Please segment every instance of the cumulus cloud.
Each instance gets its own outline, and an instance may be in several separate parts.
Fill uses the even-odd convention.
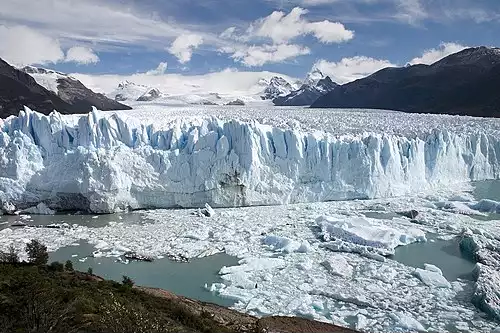
[[[34,30],[24,26],[16,26],[10,27],[4,26],[0,26],[0,56],[8,62],[19,65],[54,63],[64,60],[64,53],[58,40],[52,38],[44,35]]]
[[[179,63],[186,63],[190,61],[192,56],[193,50],[200,46],[203,42],[202,36],[195,34],[183,34],[175,39],[174,41],[168,49],[169,52],[178,58]]]
[[[234,52],[232,58],[249,67],[261,66],[267,63],[278,63],[301,55],[305,55],[311,53],[309,48],[293,44],[280,44],[278,45],[272,45],[252,46],[243,48]]]
[[[468,47],[455,43],[440,43],[439,47],[426,50],[422,55],[411,60],[409,64],[413,65],[418,64],[431,64],[436,62],[451,54],[461,51]]]
[[[71,48],[67,51],[67,52],[65,60],[67,62],[74,62],[78,64],[90,64],[99,62],[99,58],[94,52],[91,48],[80,46],[76,46]]]
[[[146,72],[146,75],[161,75],[165,74],[166,70],[167,70],[168,66],[167,62],[160,62],[156,69],[150,70]]]
[[[289,14],[280,11],[275,11],[271,14],[254,22],[247,31],[248,37],[261,37],[270,38],[276,44],[286,43],[297,37],[310,34],[314,35],[317,39],[323,43],[338,43],[350,40],[354,37],[354,32],[345,28],[343,24],[336,22],[331,22],[327,20],[316,22],[310,22],[302,16],[309,12],[301,7],[294,7]]]
[[[274,11],[270,15],[261,18],[253,22],[243,34],[237,34],[237,29],[233,27],[228,28],[220,34],[221,38],[233,40],[239,42],[234,45],[227,45],[218,49],[223,53],[231,54],[232,58],[246,66],[251,67],[262,66],[268,63],[277,63],[292,59],[303,55],[310,54],[311,50],[306,46],[290,42],[294,39],[301,36],[309,35],[313,36],[322,43],[339,43],[347,41],[354,37],[354,32],[346,29],[343,24],[326,20],[310,22],[302,16],[308,13],[308,10],[299,7],[295,7],[287,14],[281,11]],[[260,44],[264,38],[270,39],[273,44]]]
[[[300,35],[305,33],[303,21],[304,20],[300,17],[308,11],[297,6],[287,15],[281,11],[275,11],[268,16],[258,20],[248,29],[247,33],[251,36],[265,37],[270,38],[276,43],[284,43]]]
[[[381,69],[388,67],[393,67],[397,66],[386,60],[376,59],[364,56],[354,56],[356,57],[344,58],[337,62],[330,62],[326,60],[319,60],[313,65],[313,69],[318,69],[326,75],[330,76],[333,81],[337,83],[342,84],[356,80],[367,76]]]

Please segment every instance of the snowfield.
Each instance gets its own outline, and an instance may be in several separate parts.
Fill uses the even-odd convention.
[[[200,258],[223,252],[241,259],[238,265],[220,269],[222,283],[207,282],[205,288],[221,297],[235,300],[235,309],[260,316],[273,315],[303,316],[347,326],[368,332],[491,332],[500,318],[500,221],[495,220],[500,203],[471,196],[470,181],[500,178],[500,120],[362,110],[318,110],[291,108],[208,107],[166,108],[154,103],[145,103],[135,110],[103,113],[96,110],[87,115],[63,116],[57,113],[45,116],[28,109],[0,123],[0,210],[10,213],[18,211],[47,214],[62,210],[78,210],[96,213],[109,213],[131,209],[156,209],[130,213],[140,215],[144,223],[132,224],[119,220],[97,229],[84,225],[64,225],[60,228],[7,227],[0,223],[0,251],[13,244],[20,250],[33,238],[42,240],[51,251],[83,242],[91,243],[96,249],[93,256],[117,257],[131,251],[159,258]],[[461,250],[477,263],[473,281],[462,279],[448,280],[438,266],[410,267],[390,259],[397,247],[427,242],[431,235],[459,242]],[[23,214],[18,220],[28,224],[32,218]]]
[[[470,180],[495,179],[500,177],[500,160],[499,121],[475,118],[415,115],[378,111],[279,109],[255,109],[232,107],[162,109],[148,103],[143,109],[129,112],[103,113],[96,110],[83,116],[63,116],[57,113],[45,116],[28,109],[4,121],[0,136],[0,202],[25,209],[43,202],[52,210],[83,210],[96,213],[108,213],[130,209],[185,207],[199,207],[207,203],[215,207],[228,207],[376,198],[398,196]]]

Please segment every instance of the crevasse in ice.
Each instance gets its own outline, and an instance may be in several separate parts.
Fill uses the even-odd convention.
[[[215,207],[223,207],[385,197],[402,195],[441,185],[472,180],[500,178],[500,141],[489,132],[455,133],[444,130],[433,130],[427,136],[409,137],[395,135],[369,134],[342,136],[324,132],[308,132],[263,125],[255,121],[222,120],[217,118],[201,118],[196,121],[173,121],[168,128],[155,128],[154,118],[149,125],[117,114],[106,114],[95,110],[87,115],[67,117],[55,112],[48,117],[27,108],[16,117],[7,118],[0,127],[0,201],[22,206],[32,206],[44,201],[51,209],[85,210],[100,213],[112,212],[123,209],[183,207],[198,207],[208,203]]]

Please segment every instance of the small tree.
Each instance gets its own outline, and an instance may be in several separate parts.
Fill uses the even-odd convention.
[[[134,281],[129,277],[124,275],[122,280],[122,284],[125,286],[130,287],[130,288],[134,286]]]
[[[65,264],[64,269],[67,271],[74,271],[73,264],[71,260],[67,260]]]
[[[93,271],[92,267],[89,267],[87,271],[88,274],[93,275]]]
[[[13,244],[11,244],[8,249],[8,252],[0,252],[0,261],[5,263],[14,264],[19,263],[20,260],[19,259],[18,253],[16,249]]]
[[[38,266],[45,265],[47,264],[49,256],[47,251],[47,247],[41,243],[37,240],[32,240],[31,242],[26,245],[26,251],[28,255],[28,261],[33,264]]]

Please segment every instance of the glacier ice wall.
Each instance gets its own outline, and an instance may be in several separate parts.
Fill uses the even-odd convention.
[[[11,117],[0,124],[0,202],[12,203],[21,208],[43,202],[53,209],[84,210],[99,213],[113,212],[122,209],[185,207],[199,207],[206,203],[218,207],[276,204],[396,196],[458,182],[485,179],[497,179],[500,175],[500,141],[487,131],[469,134],[435,130],[424,137],[411,137],[377,134],[338,137],[331,133],[309,133],[263,125],[256,122],[226,121],[214,118],[191,121],[175,121],[167,128],[155,127],[155,119],[151,119],[151,124],[140,123],[115,114],[105,114],[96,110],[84,116],[62,116],[56,112],[46,116],[26,108],[18,117]]]

